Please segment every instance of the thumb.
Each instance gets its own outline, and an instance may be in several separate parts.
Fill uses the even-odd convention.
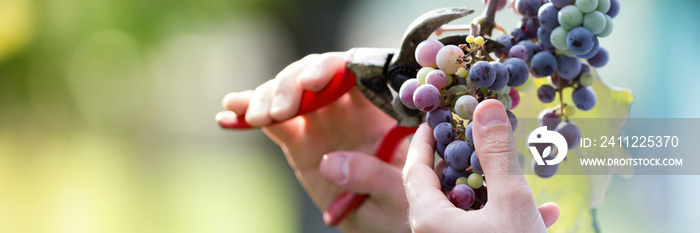
[[[321,162],[320,169],[322,174],[331,181],[354,193],[367,194],[375,198],[392,200],[404,195],[403,187],[401,179],[401,169],[384,162],[377,158],[377,157],[358,152],[333,152],[326,154]]]
[[[535,203],[528,185],[523,175],[518,162],[516,148],[508,118],[504,107],[499,101],[493,100],[485,100],[479,104],[475,110],[473,126],[473,136],[476,152],[487,180],[489,192],[488,193],[489,204],[493,202],[497,205],[504,204],[504,207],[515,207],[520,208],[525,207],[535,209]]]

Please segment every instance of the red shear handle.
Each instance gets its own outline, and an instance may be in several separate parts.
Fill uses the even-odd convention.
[[[332,202],[323,214],[323,219],[326,224],[330,226],[334,226],[341,222],[345,218],[364,201],[367,196],[366,194],[356,194],[348,191],[344,191]],[[376,156],[381,160],[388,163],[391,161],[396,150],[401,141],[406,137],[416,132],[417,128],[410,127],[394,126],[384,137],[377,151]]]
[[[344,68],[337,72],[332,79],[326,86],[326,87],[318,92],[313,92],[308,90],[304,90],[301,95],[300,106],[296,116],[307,114],[333,102],[354,87],[356,80],[355,74],[347,69],[347,64],[352,58],[354,50],[348,52],[349,54],[343,66]],[[245,114],[237,117],[234,122],[219,122],[220,126],[225,128],[244,129],[252,128],[245,120]],[[270,124],[278,123],[275,121]]]

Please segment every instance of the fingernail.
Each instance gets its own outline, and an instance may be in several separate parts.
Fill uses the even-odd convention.
[[[216,114],[216,121],[223,125],[226,125],[235,123],[237,119],[236,120],[236,115],[232,112],[228,111],[224,111]]]
[[[486,127],[495,125],[506,124],[507,119],[507,115],[503,107],[502,107],[497,104],[491,104],[487,103],[484,107],[486,108],[479,110],[477,118],[477,123],[482,126]]]
[[[347,156],[344,154],[336,154],[332,156],[324,155],[321,165],[322,173],[328,178],[332,180],[337,183],[344,183],[348,176],[349,170],[349,165]]]
[[[281,93],[278,93],[274,98],[272,104],[272,106],[270,110],[272,113],[280,111],[284,109],[289,105],[288,100],[288,99],[285,94]]]

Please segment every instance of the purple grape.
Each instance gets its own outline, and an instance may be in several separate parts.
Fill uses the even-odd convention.
[[[496,78],[493,84],[491,86],[487,87],[492,90],[499,90],[505,87],[507,84],[509,80],[509,75],[508,70],[504,64],[497,62],[491,62],[492,66],[496,69]]]
[[[513,109],[517,107],[520,101],[520,95],[518,91],[514,88],[511,88],[508,94],[511,98],[512,102],[511,104],[511,108],[509,109]]]
[[[510,49],[513,45],[514,40],[513,36],[509,35],[502,35],[498,37],[497,36],[496,41],[504,45],[505,46],[503,49],[496,51],[496,54],[498,57],[505,56],[507,57],[509,55],[509,51]]]
[[[436,126],[433,132],[434,137],[438,144],[449,144],[454,140],[455,136],[454,131],[452,127],[452,124],[448,122],[442,122]]]
[[[620,4],[618,0],[611,0],[611,3],[610,8],[607,12],[606,14],[610,16],[612,18],[614,18],[619,14],[620,10]]]
[[[545,149],[548,147],[552,147],[553,149],[554,144],[550,143],[530,143],[528,142],[527,146],[534,146],[538,152],[539,154],[543,154]]]
[[[439,157],[443,159],[444,159],[444,152],[447,146],[448,145],[444,144],[436,143],[436,151]]]
[[[531,65],[531,69],[534,75],[541,77],[551,76],[557,69],[557,62],[555,57],[549,52],[539,52],[532,58]]]
[[[435,109],[439,106],[441,100],[441,96],[439,90],[434,86],[429,84],[425,84],[418,87],[415,91],[413,97],[413,101],[416,107],[420,110],[425,112],[429,112]]]
[[[467,83],[467,79],[465,78],[455,78],[452,80],[456,80],[456,84],[459,85],[465,85],[466,87]]]
[[[540,101],[544,103],[549,103],[553,101],[556,95],[556,90],[550,85],[543,85],[539,87],[537,92],[537,96]]]
[[[537,37],[537,31],[540,25],[539,24],[539,20],[538,22],[537,18],[527,18],[524,25],[524,29],[526,33],[528,39],[533,39]]]
[[[567,145],[569,150],[576,148],[579,145],[581,137],[581,131],[580,129],[575,123],[571,122],[562,122],[556,127],[556,131],[560,133],[565,139],[567,141]]]
[[[538,17],[540,28],[543,28],[550,31],[559,26],[558,18],[558,14],[559,10],[551,3],[547,3],[540,8],[538,13]]]
[[[515,131],[518,125],[517,117],[509,110],[506,110],[506,113],[509,119],[511,125],[512,131]]]
[[[539,9],[542,5],[542,0],[516,0],[515,4],[518,12],[519,12],[523,15],[531,18],[535,18],[537,15]]]
[[[469,175],[466,171],[460,170],[462,171],[455,170],[451,168],[449,166],[444,169],[440,178],[440,182],[443,189],[448,191],[453,189],[455,186],[456,180],[460,177],[466,177]]]
[[[528,56],[527,54],[528,59],[524,60],[528,64],[530,64],[531,60],[536,53],[539,52],[539,47],[531,41],[527,40],[517,43],[520,45],[522,45],[526,47],[528,52]]]
[[[579,59],[566,56],[560,56],[557,61],[557,72],[561,78],[568,79],[566,80],[571,80],[577,77],[579,74],[581,70],[581,63]]]
[[[536,175],[542,178],[549,178],[551,177],[557,172],[559,164],[549,165],[538,165],[534,159],[533,159],[531,164],[532,168]]]
[[[547,49],[553,49],[554,47],[550,39],[551,35],[551,31],[545,29],[541,27],[541,28],[538,29],[538,38],[542,46]]]
[[[568,32],[567,39],[567,45],[572,52],[578,56],[588,54],[593,48],[595,43],[594,42],[595,35],[588,29],[584,27],[577,27]]]
[[[527,35],[524,29],[521,28],[517,28],[510,32],[513,37],[515,42],[519,42],[525,40],[527,40]]]
[[[582,55],[577,56],[583,58],[588,59],[596,55],[600,49],[598,37],[594,37],[594,43],[593,47],[589,53]]]
[[[465,184],[461,184],[454,187],[451,191],[448,198],[450,202],[458,208],[465,210],[469,209],[475,201],[475,193],[472,188]]]
[[[436,40],[428,39],[418,44],[415,51],[415,57],[417,62],[423,67],[428,67],[437,68],[436,57],[438,52],[444,45],[440,42]]]
[[[524,84],[527,80],[529,76],[529,69],[527,65],[524,60],[517,58],[511,58],[502,63],[505,65],[508,70],[509,75],[508,84],[506,85],[513,87],[518,87]]]
[[[512,46],[508,54],[509,54],[509,57],[513,58],[513,57],[522,59],[522,60],[526,61],[528,58],[528,52],[527,48],[523,45],[514,45],[516,46]]]
[[[468,124],[465,129],[465,139],[469,142],[473,144],[474,143],[473,139],[472,128],[472,123],[468,123]]]
[[[415,105],[413,100],[413,96],[415,91],[419,86],[420,85],[417,79],[409,79],[403,83],[400,89],[399,94],[401,102],[408,108],[413,109],[418,109]]]
[[[438,89],[442,89],[447,83],[447,74],[441,70],[434,70],[429,72],[426,76],[426,83],[434,86]]]
[[[572,94],[572,99],[574,103],[575,106],[579,109],[583,111],[587,111],[593,108],[597,102],[597,98],[592,88],[587,86],[588,87],[582,87],[575,90]]]
[[[451,123],[452,121],[452,112],[447,108],[443,106],[440,106],[434,110],[427,113],[426,116],[426,121],[430,128],[433,129],[439,124],[443,122],[447,122]]]
[[[470,166],[470,154],[474,151],[469,145],[466,141],[460,140],[454,140],[448,144],[445,150],[445,155],[444,153],[445,160],[448,166],[456,170],[464,170]]]
[[[573,5],[575,0],[551,0],[551,3],[556,7],[560,9],[567,5]]]
[[[485,61],[477,61],[469,70],[469,77],[471,82],[477,87],[481,88],[485,88],[493,84],[496,78],[496,69],[492,65]]]
[[[546,126],[548,130],[552,131],[556,129],[557,125],[561,122],[561,120],[553,109],[545,109],[539,114],[538,119],[538,125],[541,126]]]
[[[601,47],[595,56],[592,57],[588,59],[588,63],[592,66],[598,68],[600,68],[606,65],[609,60],[609,55],[606,49],[605,49]]]
[[[582,63],[581,70],[580,74],[589,73],[591,72],[590,67],[587,65]]]
[[[470,160],[471,166],[474,171],[478,173],[483,174],[483,171],[478,157],[476,151],[474,151],[471,155]]]

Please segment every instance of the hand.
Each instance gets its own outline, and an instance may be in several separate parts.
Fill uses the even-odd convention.
[[[478,105],[474,114],[473,133],[474,143],[485,175],[488,181],[488,202],[481,210],[465,211],[454,206],[441,190],[440,183],[433,168],[434,160],[434,140],[432,131],[426,124],[422,124],[414,136],[409,149],[406,165],[403,171],[403,180],[409,204],[409,222],[414,232],[546,232],[546,228],[554,223],[559,218],[559,207],[553,203],[547,203],[537,208],[531,192],[518,163],[516,150],[511,131],[503,104],[494,100],[485,100]]]
[[[229,94],[224,98],[223,107],[229,111],[218,113],[217,121],[230,121],[235,119],[236,115],[245,114],[247,122],[253,126],[263,126],[263,131],[282,148],[298,179],[317,206],[323,211],[344,190],[370,195],[366,200],[337,227],[346,232],[404,232],[409,230],[406,221],[407,204],[401,180],[401,169],[405,161],[407,142],[399,148],[391,164],[384,163],[372,155],[377,149],[382,138],[396,123],[394,119],[384,113],[365,98],[358,89],[354,88],[334,102],[314,112],[294,118],[299,106],[302,90],[320,91],[326,85],[337,71],[344,68],[345,53],[327,53],[319,55],[310,55],[288,66],[273,79],[260,86],[256,90]],[[281,123],[270,124],[273,120]]]

